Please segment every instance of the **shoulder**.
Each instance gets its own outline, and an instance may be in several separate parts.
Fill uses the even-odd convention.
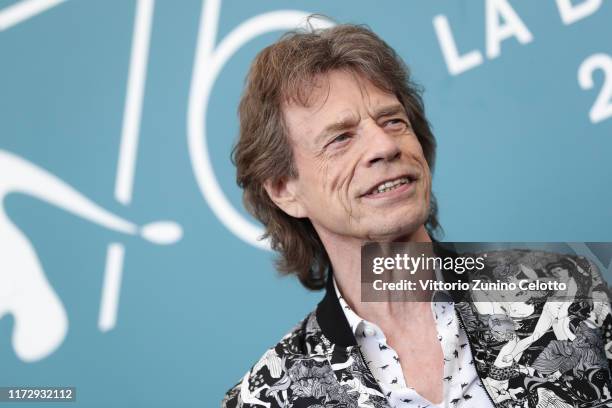
[[[231,408],[263,406],[272,408],[286,405],[288,393],[282,391],[287,391],[291,384],[291,375],[290,370],[293,361],[306,359],[324,355],[325,348],[319,327],[316,321],[316,315],[314,311],[309,314],[286,334],[282,338],[277,344],[267,350],[259,359],[244,375],[238,382],[225,393],[221,403],[221,408]]]
[[[535,280],[539,278],[567,278],[577,281],[582,284],[588,284],[590,289],[602,284],[607,285],[598,266],[601,262],[597,259],[596,254],[592,252],[587,256],[574,253],[568,253],[545,250],[540,245],[534,244],[533,248],[492,250],[474,253],[473,256],[483,260],[484,269],[476,268],[480,271],[490,274],[492,278],[506,278],[510,276]]]

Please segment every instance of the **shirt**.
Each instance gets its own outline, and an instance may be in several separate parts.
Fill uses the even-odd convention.
[[[368,366],[386,397],[392,408],[472,408],[492,408],[493,406],[477,374],[466,334],[457,320],[454,305],[449,295],[444,292],[435,292],[431,303],[431,307],[444,357],[443,398],[441,404],[433,404],[406,383],[397,353],[387,342],[383,332],[376,324],[361,318],[353,311],[342,296],[334,279],[334,288],[342,309],[355,337]]]
[[[497,408],[522,407],[595,407],[612,406],[610,367],[612,363],[612,354],[608,353],[612,338],[612,313],[609,306],[611,297],[605,285],[577,281],[598,301],[584,302],[577,298],[567,300],[572,304],[569,310],[575,340],[558,340],[544,309],[554,306],[540,295],[527,298],[525,303],[535,305],[533,315],[510,313],[486,313],[487,309],[496,310],[501,306],[498,301],[484,302],[474,299],[470,292],[456,293],[460,303],[453,304],[459,325],[454,350],[445,351],[447,356],[457,351],[457,360],[467,362],[448,372],[462,372],[447,380],[443,406],[454,408],[473,408],[491,405],[486,401],[489,396]],[[350,407],[393,408],[376,378],[371,374],[354,332],[347,319],[334,284],[333,271],[330,267],[325,284],[325,294],[317,306],[275,344],[226,392],[221,404],[222,408]],[[504,258],[519,274],[522,265],[538,271],[543,277],[555,279],[550,268],[560,262],[579,263],[595,277],[602,276],[596,266],[588,259],[565,254],[520,249],[497,252],[488,258],[487,265],[499,279],[508,273],[508,269],[496,268]],[[488,394],[486,399],[478,393],[476,382],[467,383],[463,377],[473,362],[465,354],[467,347],[476,361],[474,367]],[[511,362],[504,360],[520,341],[531,341],[539,339]],[[544,336],[534,328],[547,322],[548,332]],[[463,329],[470,344],[463,347],[464,340]],[[450,273],[443,276],[451,282],[455,277]],[[375,344],[380,348],[386,345],[383,341]],[[273,315],[252,318],[270,319]],[[442,334],[445,328],[439,325],[437,329]],[[471,254],[477,257],[491,252]],[[394,400],[399,408],[406,406]],[[437,324],[444,321],[435,316]],[[409,404],[407,396],[402,402]]]

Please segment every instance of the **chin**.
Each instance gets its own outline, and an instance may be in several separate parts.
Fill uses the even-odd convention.
[[[404,219],[402,222],[392,223],[388,221],[383,225],[379,225],[376,227],[371,229],[367,237],[372,241],[407,241],[424,225],[424,221],[419,220],[415,220],[412,222],[408,222]]]
[[[373,239],[379,241],[395,241],[408,240],[425,225],[428,217],[429,208],[425,207],[417,210],[405,211],[396,215],[390,215],[372,228],[370,236],[379,238]]]

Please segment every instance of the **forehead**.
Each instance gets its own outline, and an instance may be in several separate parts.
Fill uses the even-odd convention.
[[[282,111],[292,142],[305,142],[310,141],[330,124],[350,120],[357,121],[374,112],[378,107],[391,105],[400,103],[396,96],[375,86],[372,82],[357,73],[337,70],[316,77],[311,87],[305,104],[301,103],[294,98],[283,104]]]

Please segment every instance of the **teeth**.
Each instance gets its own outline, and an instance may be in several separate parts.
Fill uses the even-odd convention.
[[[372,194],[385,193],[383,192],[389,191],[399,186],[399,185],[406,184],[410,182],[409,178],[405,177],[403,177],[395,180],[382,183],[373,190]]]

